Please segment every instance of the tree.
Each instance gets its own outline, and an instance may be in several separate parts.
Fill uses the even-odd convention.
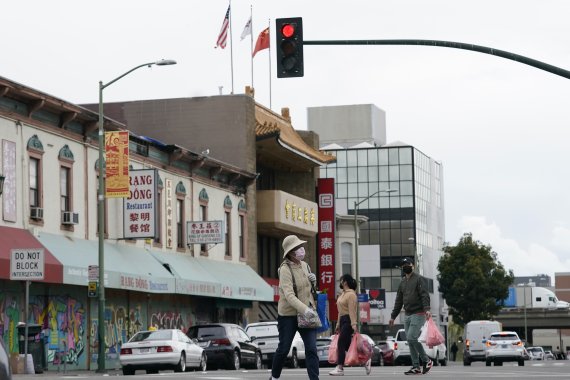
[[[457,245],[443,247],[444,254],[438,262],[438,272],[439,289],[449,308],[449,314],[453,316],[453,321],[461,326],[472,320],[487,320],[496,317],[502,306],[498,303],[508,297],[508,288],[514,280],[513,270],[506,271],[502,264],[497,259],[497,254],[493,252],[490,245],[484,245],[478,241],[474,241],[471,233],[465,233]]]

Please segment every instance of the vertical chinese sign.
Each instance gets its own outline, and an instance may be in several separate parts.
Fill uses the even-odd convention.
[[[157,207],[156,203],[157,191],[157,171],[154,169],[144,169],[142,170],[130,170],[129,177],[130,189],[128,198],[124,202],[124,222],[124,237],[129,239],[150,238],[155,238],[155,227]]]
[[[105,132],[105,163],[106,167],[105,188],[105,198],[112,198],[129,197],[129,131]]]
[[[164,190],[166,194],[166,239],[166,248],[170,250],[173,246],[173,196],[172,179],[165,179],[165,183]]]
[[[336,292],[335,281],[335,212],[334,179],[330,178],[319,178],[317,192],[318,200],[318,236],[317,240],[318,248],[318,254],[317,258],[318,262],[319,274],[318,284],[319,290],[327,289],[327,296],[329,303],[329,320],[337,320],[338,316],[335,297]]]

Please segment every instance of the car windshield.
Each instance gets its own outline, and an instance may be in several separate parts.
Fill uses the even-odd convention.
[[[203,339],[222,338],[226,336],[225,328],[221,326],[194,326],[189,329],[187,334],[190,338],[195,339],[193,338]]]
[[[251,326],[247,327],[246,332],[247,332],[249,336],[262,337],[273,336],[277,336],[279,335],[277,327],[277,325],[272,324],[274,325],[265,325]]]
[[[407,337],[405,331],[401,331],[400,333],[399,331],[398,337],[400,341],[407,341]]]
[[[329,346],[331,344],[331,340],[328,338],[318,338],[316,342],[316,346],[319,347]]]
[[[495,335],[491,335],[489,339],[493,341],[497,341],[512,340],[512,341],[519,340],[518,336],[515,334],[499,334]]]
[[[130,342],[152,341],[155,340],[170,340],[172,337],[172,330],[158,330],[156,331],[146,331],[140,332],[131,338]]]
[[[539,348],[528,348],[528,351],[534,353],[540,353],[543,351]]]

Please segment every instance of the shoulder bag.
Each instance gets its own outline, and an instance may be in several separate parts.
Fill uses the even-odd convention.
[[[307,306],[313,310],[312,316],[306,316],[305,313],[297,313],[298,328],[318,328],[322,327],[320,319],[316,311],[313,306],[309,305]],[[290,272],[292,277],[293,288],[295,296],[298,298],[297,288],[294,274],[289,263],[287,263]]]

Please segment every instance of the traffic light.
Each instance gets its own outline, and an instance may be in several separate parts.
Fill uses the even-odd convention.
[[[276,28],[277,72],[277,78],[304,77],[303,58],[303,42],[302,19],[300,16],[295,18],[286,18],[276,19]]]

